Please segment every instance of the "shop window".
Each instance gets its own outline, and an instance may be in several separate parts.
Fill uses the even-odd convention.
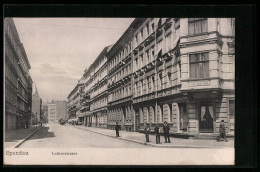
[[[150,121],[149,116],[150,118],[149,111],[149,107],[147,107],[147,123],[151,122]]]
[[[161,104],[160,109],[160,116],[161,114],[160,118],[160,122],[163,122],[164,117],[163,110],[163,106]]]
[[[188,119],[186,111],[186,103],[180,103],[179,105],[178,103],[179,109],[179,119],[180,125],[179,123],[180,129],[180,130],[187,131]]]
[[[234,100],[230,100],[229,103],[229,112],[230,126],[230,131],[234,131],[235,127],[235,101]]]
[[[189,56],[190,74],[190,78],[205,78],[209,77],[209,53],[199,53],[195,54],[190,54]]]
[[[172,104],[168,104],[169,108],[169,120],[167,121],[172,122],[173,118],[172,120],[173,116],[172,115]]]
[[[188,29],[189,35],[193,35],[207,32],[208,30],[208,23],[206,18],[189,18],[188,23]]]
[[[143,111],[142,109],[139,109],[140,117],[140,122],[143,123],[144,122]]]
[[[156,110],[155,112],[155,106],[151,107],[153,108],[153,122],[156,122],[156,112],[155,114]]]

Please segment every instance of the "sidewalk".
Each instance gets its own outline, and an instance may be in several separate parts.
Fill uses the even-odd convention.
[[[13,148],[17,146],[23,142],[27,139],[33,134],[41,128],[40,126],[36,127],[31,127],[27,129],[22,129],[7,131],[5,133],[5,138],[4,147],[7,148]]]
[[[229,139],[229,141],[227,142],[218,142],[214,140],[207,140],[187,139],[176,138],[170,137],[171,143],[164,143],[165,140],[163,135],[161,135],[160,142],[161,140],[161,144],[156,144],[155,135],[149,135],[150,142],[148,143],[145,142],[145,135],[142,133],[134,132],[120,131],[119,135],[121,136],[116,139],[120,139],[129,141],[141,144],[143,144],[155,147],[168,147],[175,148],[179,147],[184,148],[221,148],[223,147],[234,148],[234,139]],[[78,128],[84,130],[100,134],[116,138],[115,136],[115,130],[102,129],[100,128],[87,127],[79,125],[80,126],[75,126],[69,125],[72,127]],[[68,125],[70,124],[65,124]]]

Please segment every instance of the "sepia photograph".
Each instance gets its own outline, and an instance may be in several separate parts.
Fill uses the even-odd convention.
[[[235,159],[235,18],[144,18],[80,17],[76,18],[52,17],[47,18],[33,17],[5,17],[4,22],[4,129],[4,165],[11,165],[235,165]]]

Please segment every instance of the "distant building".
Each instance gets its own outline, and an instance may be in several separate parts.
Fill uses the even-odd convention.
[[[35,85],[34,89],[35,87],[34,94],[32,96],[32,106],[33,120],[38,121],[36,122],[40,122],[41,118],[41,112],[42,100],[39,96],[39,95],[36,85]]]
[[[81,118],[81,114],[80,109],[81,109],[80,100],[81,95],[80,94],[82,91],[82,85],[83,85],[82,83],[78,83],[71,92],[68,96],[67,99],[68,97],[68,113],[70,118],[77,118],[75,117]]]
[[[16,27],[12,18],[5,18],[4,25],[4,63],[5,61],[4,70],[5,77],[4,80],[4,96],[5,94],[4,101],[4,111],[5,129],[9,130],[14,129],[24,128],[26,123],[30,122],[32,101],[31,99],[32,89],[32,80],[29,73],[29,70],[31,67],[29,62],[23,45],[20,40],[17,32]]]
[[[41,114],[43,122],[48,122],[48,105],[43,103],[42,106],[41,110]]]
[[[47,105],[48,107],[48,121],[49,123],[53,123],[58,122],[58,120],[62,118],[63,119],[68,119],[67,102],[65,101],[58,101],[54,102],[54,101],[52,102]]]

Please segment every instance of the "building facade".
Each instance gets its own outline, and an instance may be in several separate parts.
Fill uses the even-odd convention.
[[[129,27],[114,45],[108,54],[108,81],[109,79],[108,88],[108,129],[114,129],[117,121],[120,126],[122,130],[131,131],[135,130],[134,125],[135,127],[135,118],[133,110],[133,94],[132,85],[133,77],[132,79],[133,73],[132,75],[133,67],[133,40],[134,34],[139,25],[141,25],[145,19],[140,17],[139,19],[135,19]]]
[[[4,23],[4,57],[5,61],[4,72],[4,83],[5,87],[4,92],[4,108],[5,116],[4,114],[5,122],[5,129],[9,130],[10,129],[15,129],[24,128],[26,124],[30,121],[31,114],[32,100],[32,80],[29,73],[29,70],[31,67],[26,54],[24,47],[19,38],[14,22],[12,18],[5,18]]]
[[[68,119],[67,102],[65,101],[56,101],[54,102],[54,101],[52,102],[47,105],[48,107],[48,122],[51,123],[56,123],[61,119],[67,120]]]
[[[166,120],[171,128],[171,133],[183,133],[194,134],[207,132],[208,133],[217,133],[219,128],[220,121],[224,119],[228,132],[234,132],[234,99],[235,101],[234,85],[234,19],[198,18],[156,18],[154,19],[148,19],[136,30],[133,47],[134,51],[133,68],[134,68],[133,97],[133,105],[136,118],[136,127],[142,130],[144,127],[144,123],[150,123],[153,129],[156,123],[163,127],[163,122]]]
[[[79,81],[82,85],[81,85],[79,93],[80,97],[80,103],[81,107],[80,111],[81,116],[85,118],[84,119],[83,124],[86,126],[96,127],[107,128],[107,54],[112,46],[106,46],[92,64],[85,70],[83,76]]]
[[[77,84],[68,96],[67,99],[68,97],[68,112],[69,118],[74,118],[82,116],[80,114],[81,105],[80,102],[80,94],[82,91],[82,86],[83,84],[79,82]]]
[[[161,128],[166,120],[169,124],[171,133],[181,134],[196,135],[202,133],[218,133],[220,121],[224,119],[228,134],[234,134],[235,106],[235,22],[234,18],[136,18],[115,44],[110,49],[107,53],[107,62],[101,65],[92,64],[85,72],[83,77],[80,82],[84,83],[82,91],[84,101],[88,102],[90,106],[86,120],[86,126],[102,127],[110,129],[114,129],[117,121],[123,130],[143,132],[145,122],[151,125],[152,130],[157,123]],[[106,69],[103,76],[101,70]],[[105,115],[101,114],[107,114],[107,119],[105,119]]]

